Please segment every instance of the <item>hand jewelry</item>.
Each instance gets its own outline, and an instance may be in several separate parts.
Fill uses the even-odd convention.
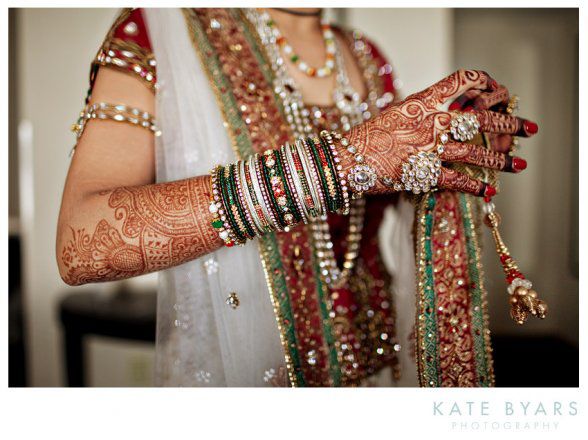
[[[455,140],[463,142],[472,140],[479,131],[480,125],[475,114],[459,113],[455,113],[451,120],[450,127],[450,132]]]
[[[357,148],[349,143],[348,139],[339,135],[335,135],[335,137],[346,150],[353,155],[356,164],[352,167],[347,176],[347,181],[349,185],[354,191],[353,198],[360,198],[364,192],[374,187],[378,177],[375,169],[371,166],[365,163],[365,158],[357,152]]]
[[[406,163],[402,165],[401,183],[394,183],[394,189],[398,191],[404,190],[411,191],[415,194],[424,193],[428,192],[437,186],[439,176],[441,172],[441,161],[438,155],[432,152],[420,152],[415,155],[411,155]]]

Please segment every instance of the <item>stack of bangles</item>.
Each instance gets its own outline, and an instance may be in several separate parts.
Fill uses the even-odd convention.
[[[217,231],[227,247],[244,244],[247,239],[252,239],[272,231],[287,231],[293,226],[299,223],[307,223],[330,212],[348,214],[350,207],[350,195],[335,145],[339,135],[323,131],[319,137],[300,138],[292,145],[286,144],[277,150],[268,150],[227,166],[218,166],[211,171],[212,198],[209,208],[213,218],[212,225]]]

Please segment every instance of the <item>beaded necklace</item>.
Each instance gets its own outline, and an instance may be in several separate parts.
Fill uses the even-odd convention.
[[[254,26],[267,52],[275,77],[273,86],[282,101],[287,120],[295,137],[307,136],[316,131],[316,121],[304,102],[298,87],[287,71],[278,41],[281,35],[273,23],[270,26],[271,18],[267,12],[248,8],[245,12],[247,18]],[[330,288],[341,288],[346,284],[355,266],[361,240],[365,209],[365,200],[356,199],[351,202],[349,213],[349,226],[346,242],[346,250],[342,269],[338,268],[326,215],[318,216],[310,221],[313,251],[317,258],[322,278]],[[351,85],[348,77],[343,58],[337,43],[333,36],[334,69],[336,73],[336,84],[333,93],[335,104],[341,113],[339,130],[346,132],[353,126],[362,122],[371,116],[364,110],[370,106],[378,107],[374,94],[370,93],[368,97],[369,104],[361,101],[359,95]]]
[[[329,23],[325,19],[321,19],[321,26],[322,34],[326,50],[326,59],[323,66],[316,68],[311,66],[300,58],[298,54],[294,52],[292,47],[281,33],[277,27],[274,20],[268,16],[266,22],[266,26],[272,31],[275,36],[275,42],[280,48],[288,59],[302,72],[311,77],[319,77],[323,78],[331,75],[335,67],[335,60],[336,46],[333,32]]]

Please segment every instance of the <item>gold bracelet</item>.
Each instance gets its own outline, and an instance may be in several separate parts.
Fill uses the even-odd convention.
[[[123,122],[148,129],[156,136],[160,136],[161,132],[157,126],[153,115],[140,109],[131,107],[123,104],[113,104],[102,102],[99,103],[89,104],[81,111],[77,122],[72,126],[72,130],[76,135],[78,140],[84,132],[87,122],[92,119],[103,120],[111,120],[119,122]]]

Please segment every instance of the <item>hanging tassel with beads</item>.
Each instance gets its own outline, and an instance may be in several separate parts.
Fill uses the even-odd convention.
[[[490,228],[501,263],[506,276],[507,283],[509,284],[507,290],[510,295],[511,310],[510,314],[513,320],[521,325],[528,319],[529,315],[537,316],[543,320],[546,316],[548,308],[546,303],[538,298],[537,292],[532,289],[532,284],[520,271],[515,260],[512,257],[502,238],[498,227],[501,221],[500,215],[496,212],[494,203],[490,200],[485,200],[483,208],[485,214],[484,223]]]

